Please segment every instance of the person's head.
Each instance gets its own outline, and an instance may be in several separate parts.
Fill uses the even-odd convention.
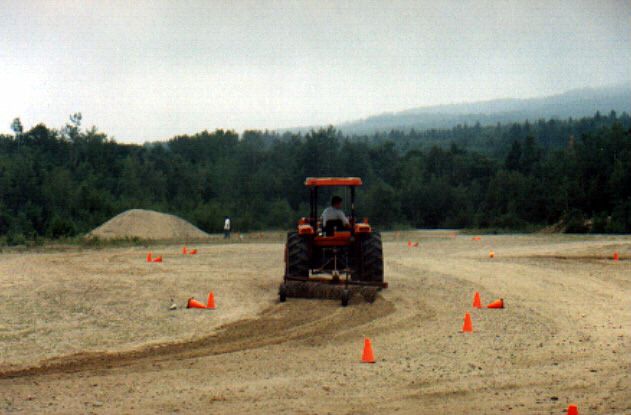
[[[224,219],[229,219],[229,217],[227,216],[225,216]]]
[[[335,208],[340,209],[342,205],[342,198],[338,196],[333,196],[331,200],[331,206]]]

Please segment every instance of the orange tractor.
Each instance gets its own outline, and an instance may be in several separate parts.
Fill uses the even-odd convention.
[[[310,215],[299,220],[297,229],[288,233],[285,251],[285,275],[279,290],[280,303],[290,297],[323,298],[340,298],[343,306],[347,306],[353,294],[358,291],[370,302],[374,301],[378,290],[388,287],[384,280],[383,258],[381,237],[378,232],[374,232],[367,220],[357,221],[355,209],[355,189],[362,184],[362,179],[354,177],[345,178],[307,178],[305,184],[310,194]],[[340,187],[350,191],[350,206],[349,225],[345,226],[341,221],[329,220],[324,227],[318,215],[318,190],[324,187]]]

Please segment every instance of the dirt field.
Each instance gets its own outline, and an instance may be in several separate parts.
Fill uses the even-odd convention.
[[[0,254],[0,413],[178,413],[421,414],[562,414],[569,403],[577,403],[581,414],[631,414],[631,237],[578,237],[557,235],[483,236],[479,242],[466,235],[452,236],[451,232],[385,234],[386,279],[391,284],[372,305],[355,300],[345,309],[335,301],[299,300],[277,303],[277,289],[282,273],[282,245],[275,241],[198,245],[198,256],[180,256],[181,245],[156,245],[149,249],[165,258],[162,264],[145,263],[146,248],[63,249],[22,252],[9,251]],[[209,290],[215,290],[217,310],[185,310],[186,299],[191,295],[204,301]],[[472,295],[477,289],[485,304],[502,296],[507,304],[504,310],[472,310]],[[374,365],[360,363],[364,336],[371,337],[377,361]],[[459,333],[466,311],[472,313],[474,334]],[[608,259],[616,249],[623,260],[617,262]],[[420,241],[418,248],[407,248],[407,240]],[[179,306],[174,312],[168,310],[172,297]],[[497,257],[487,257],[491,248]]]

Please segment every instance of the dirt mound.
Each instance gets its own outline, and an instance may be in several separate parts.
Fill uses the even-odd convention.
[[[116,216],[87,234],[86,238],[96,238],[109,240],[118,239],[127,239],[136,238],[144,240],[199,240],[209,238],[209,235],[188,222],[173,215],[147,210],[137,209],[133,209],[124,212]]]

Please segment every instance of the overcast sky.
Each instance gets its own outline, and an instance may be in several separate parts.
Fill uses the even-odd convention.
[[[279,128],[332,123],[421,106],[508,97],[529,97],[547,95],[579,87],[605,85],[631,81],[631,1],[414,1],[307,1],[303,2],[257,1],[52,1],[4,0],[0,5],[0,132],[9,133],[12,119],[19,116],[27,129],[41,121],[52,127],[61,128],[72,112],[82,111],[85,127],[93,125],[119,141],[132,142],[167,139],[174,135],[216,129]]]

